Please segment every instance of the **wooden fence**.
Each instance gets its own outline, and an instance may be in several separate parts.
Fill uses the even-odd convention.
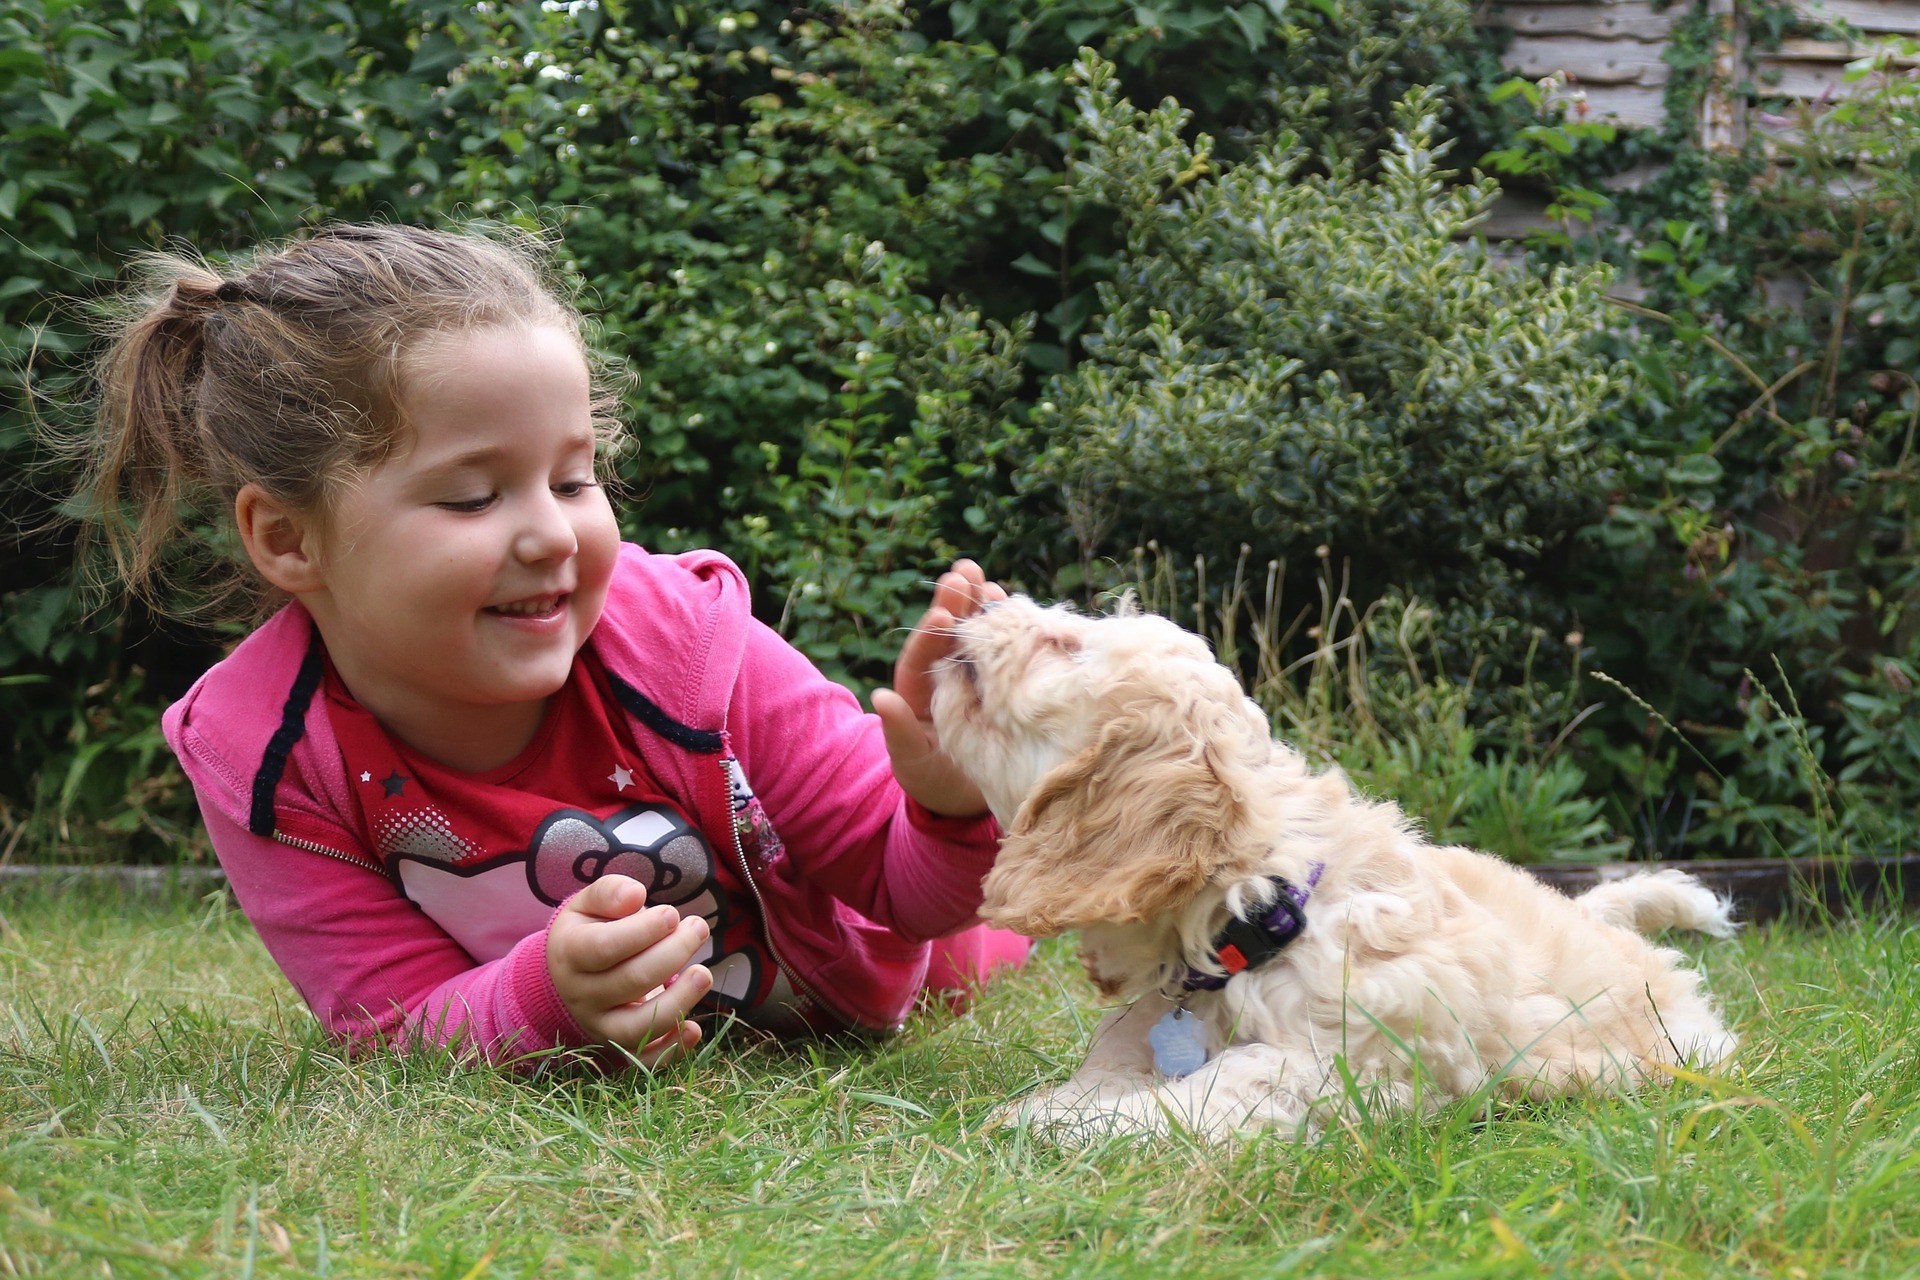
[[[1847,94],[1846,66],[1885,39],[1920,39],[1920,0],[1794,0],[1802,34],[1781,41],[1777,48],[1759,48],[1748,37],[1748,16],[1738,0],[1699,0],[1720,31],[1697,117],[1689,123],[1700,145],[1716,149],[1742,146],[1755,132],[1776,134],[1788,128],[1777,122],[1800,105],[1818,106]],[[1504,60],[1517,73],[1533,80],[1560,75],[1569,91],[1583,95],[1587,112],[1629,128],[1657,128],[1666,123],[1666,88],[1673,71],[1665,57],[1676,24],[1691,11],[1686,0],[1663,6],[1647,0],[1504,0],[1483,11],[1481,25],[1513,32]],[[1515,238],[1544,223],[1544,201],[1516,193],[1503,197],[1484,230],[1494,240]],[[1614,189],[1632,188],[1647,180],[1655,171],[1633,170],[1609,180]],[[1842,38],[1833,24],[1843,23],[1857,32],[1857,39]]]

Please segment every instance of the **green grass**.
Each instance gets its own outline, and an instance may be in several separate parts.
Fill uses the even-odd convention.
[[[145,899],[25,890],[0,905],[0,1276],[172,1274],[822,1276],[1086,1275],[1155,1277],[1645,1275],[1920,1276],[1920,1097],[1919,935],[1906,919],[1758,929],[1697,949],[1747,1043],[1726,1079],[1681,1081],[1636,1100],[1581,1099],[1497,1113],[1464,1103],[1422,1120],[1387,1116],[1301,1144],[1271,1135],[1211,1150],[1180,1141],[1062,1150],[980,1124],[999,1100],[1071,1069],[1096,1013],[1062,945],[961,1016],[929,1009],[888,1044],[782,1048],[728,1036],[699,1059],[653,1079],[558,1075],[537,1079],[382,1055],[346,1063],[326,1044],[236,912],[219,897]]]

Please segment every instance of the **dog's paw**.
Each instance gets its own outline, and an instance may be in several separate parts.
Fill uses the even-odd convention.
[[[1169,1131],[1168,1118],[1151,1090],[1090,1090],[1061,1087],[1003,1104],[987,1117],[987,1128],[1016,1129],[1059,1146],[1084,1146],[1097,1141],[1128,1136],[1159,1136]]]

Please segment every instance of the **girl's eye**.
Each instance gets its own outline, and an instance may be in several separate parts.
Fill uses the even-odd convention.
[[[455,512],[476,513],[487,509],[494,501],[496,495],[490,494],[466,500],[439,502],[435,504],[443,509]]]
[[[569,498],[578,496],[587,491],[598,487],[597,481],[591,480],[576,480],[554,485],[552,490],[560,496]]]

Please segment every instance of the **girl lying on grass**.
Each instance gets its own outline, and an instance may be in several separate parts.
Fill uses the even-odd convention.
[[[871,716],[752,615],[742,573],[717,552],[655,555],[622,541],[599,472],[619,433],[575,311],[546,279],[532,238],[342,224],[259,254],[235,273],[172,256],[150,258],[101,368],[103,396],[86,490],[127,587],[149,596],[179,559],[184,510],[227,522],[253,574],[234,564],[237,584],[282,605],[171,709],[163,720],[238,901],[280,966],[325,1026],[350,1042],[437,1043],[503,1061],[562,1047],[615,1049],[653,1067],[699,1042],[698,1015],[726,1013],[781,1034],[897,1026],[921,990],[960,990],[1027,956],[1027,940],[976,920],[998,832],[979,794],[938,750],[928,731],[929,670],[950,645],[943,628],[1006,594],[966,560],[942,577]]]

